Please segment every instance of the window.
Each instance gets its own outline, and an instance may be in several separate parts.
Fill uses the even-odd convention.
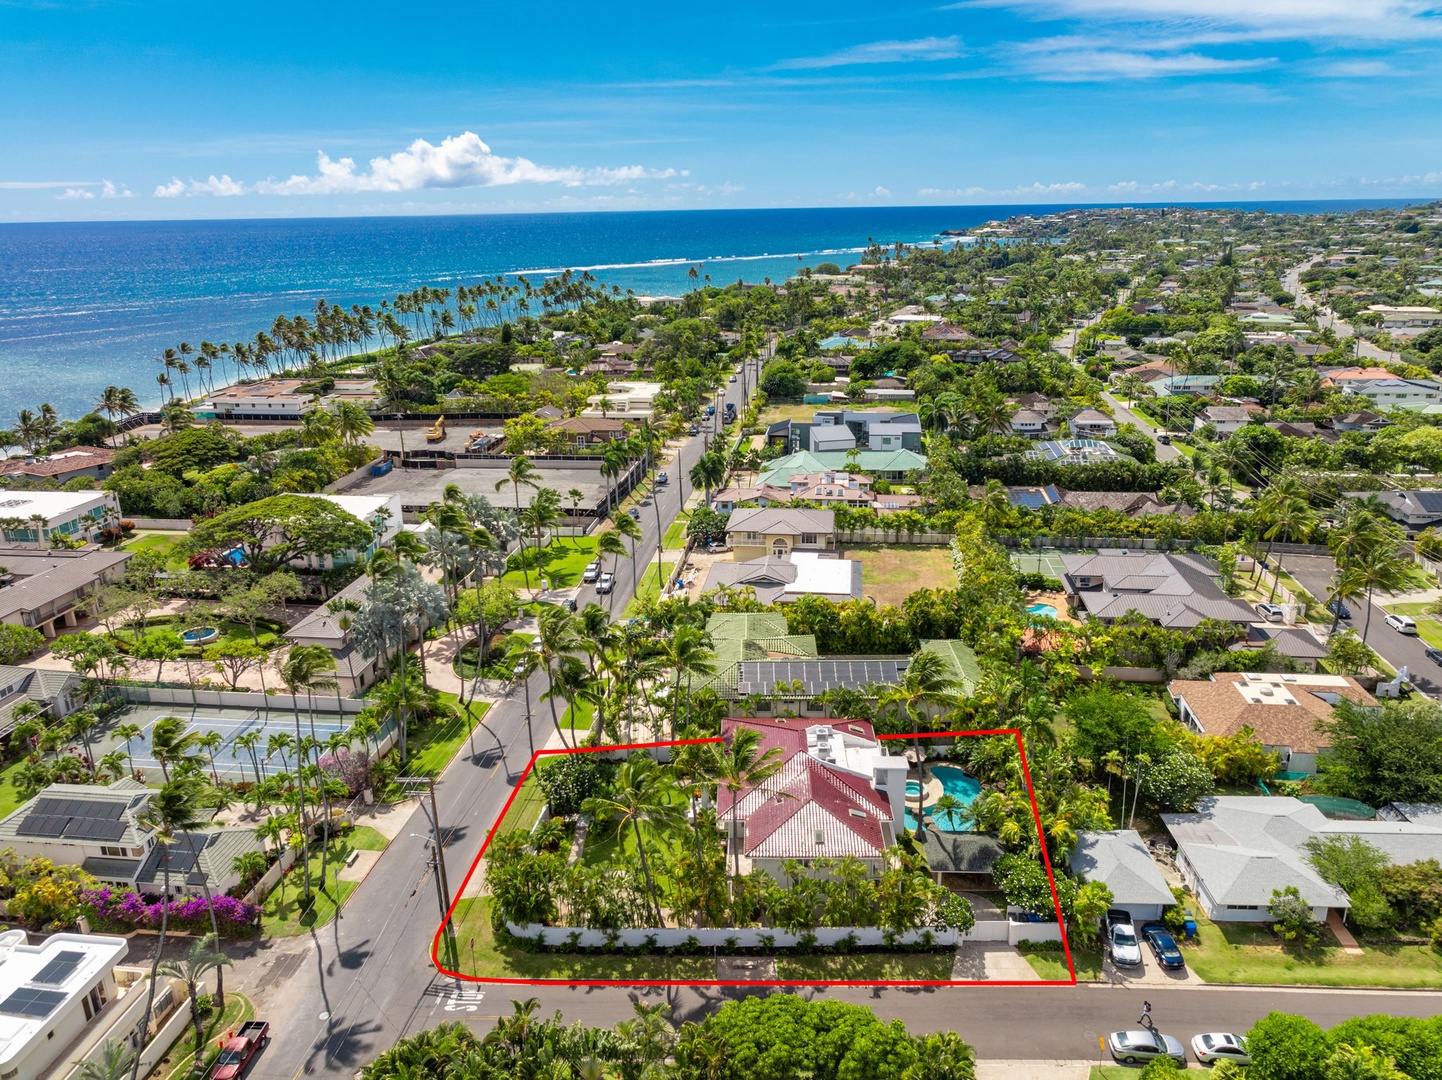
[[[127,856],[127,849],[119,847],[112,847],[102,846],[101,851],[102,855],[106,857],[113,857],[122,858]]]
[[[818,541],[818,536],[814,533],[802,533],[800,537],[800,543],[815,545]]]

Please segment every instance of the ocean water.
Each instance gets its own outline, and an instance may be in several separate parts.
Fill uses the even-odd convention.
[[[564,268],[589,269],[602,281],[641,292],[678,293],[688,289],[691,265],[716,282],[784,280],[801,266],[830,260],[844,265],[870,241],[914,243],[933,239],[941,230],[966,229],[1016,213],[1054,213],[1058,206],[970,206],[651,212],[394,218],[35,224],[0,224],[0,423],[9,423],[18,409],[50,401],[64,417],[88,411],[103,385],[130,386],[146,406],[160,403],[155,356],[182,341],[246,341],[280,315],[308,314],[316,301],[373,305],[422,285],[455,286],[503,273],[538,276]],[[1280,212],[1319,212],[1402,204],[1385,200],[1366,202],[1250,203]]]

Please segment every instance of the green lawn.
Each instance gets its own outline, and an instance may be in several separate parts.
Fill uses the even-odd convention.
[[[1069,980],[1072,976],[1067,967],[1065,953],[1059,949],[1050,950],[1024,945],[1018,949],[1041,978],[1049,980]],[[1072,944],[1072,955],[1078,981],[1100,981],[1102,964],[1100,949],[1084,949]]]
[[[295,936],[327,924],[357,886],[357,882],[338,880],[338,874],[353,850],[379,850],[385,848],[384,838],[370,829],[365,829],[360,841],[353,843],[351,836],[341,837],[331,841],[324,892],[320,875],[323,856],[319,848],[313,848],[310,863],[314,904],[310,910],[302,914],[300,910],[300,900],[304,894],[304,871],[299,861],[266,898],[262,906],[262,933],[266,938]],[[380,847],[374,846],[378,838]]]
[[[499,946],[491,930],[490,897],[460,899],[453,916],[458,952],[459,972],[481,978],[523,978],[569,980],[681,980],[695,982],[715,980],[715,965],[709,956],[682,957],[531,953],[522,949]]]
[[[1428,946],[1365,947],[1363,956],[1350,956],[1334,945],[1302,950],[1282,946],[1268,929],[1258,924],[1215,924],[1198,915],[1198,937],[1181,945],[1188,964],[1205,982],[1304,985],[1442,988],[1442,955]]]
[[[661,586],[657,579],[656,564],[654,559],[647,562],[640,572],[635,595],[628,605],[624,614],[629,617],[639,614],[643,604],[659,599]],[[677,564],[674,557],[668,560],[663,555],[661,572],[663,580],[668,579],[673,575]]]
[[[532,587],[539,587],[538,576],[550,580],[552,588],[563,588],[579,585],[584,566],[595,558],[596,537],[592,537],[556,538],[542,552],[543,567],[539,572],[533,567],[529,570],[529,577]],[[508,571],[501,580],[513,588],[525,588],[527,575],[518,568]],[[518,556],[512,556],[512,565],[519,567]]]
[[[481,721],[489,706],[487,702],[471,702],[471,719],[469,726],[464,715],[459,715],[447,721],[422,728],[412,727],[408,739],[409,760],[406,765],[406,774],[414,776],[439,776],[469,736],[470,731]],[[459,699],[455,694],[441,693],[440,699],[459,711]]]
[[[592,824],[587,834],[582,856],[584,863],[600,864],[615,860],[618,843],[623,854],[635,853],[635,831],[629,824],[618,832],[615,821]],[[647,841],[648,855],[658,844],[664,844],[674,856],[684,845],[692,842],[694,835],[688,825],[681,823],[658,831],[649,824],[642,824],[642,832]],[[667,790],[667,801],[683,811],[688,803],[685,795],[677,788]]]
[[[280,624],[265,619],[258,624],[256,637],[252,638],[250,627],[231,620],[220,620],[218,625],[221,635],[215,644],[240,643],[249,644],[257,640],[262,648],[270,649],[281,643],[279,633],[285,628]],[[154,617],[146,620],[146,629],[168,628],[181,632],[197,624],[195,618],[180,615]],[[123,647],[132,646],[136,640],[136,633],[128,627],[120,627],[110,636]],[[201,654],[201,647],[189,647],[183,652],[195,658]]]
[[[218,1013],[212,1010],[209,1018],[203,1021],[203,1029],[207,1064],[220,1053],[215,1041],[220,1032],[232,1031],[255,1016],[252,1003],[243,995],[227,990],[225,1010]],[[164,1080],[185,1077],[196,1059],[192,1025],[188,1024],[156,1066],[158,1076]]]
[[[838,980],[943,981],[952,979],[955,957],[954,949],[939,952],[890,954],[886,953],[870,953],[843,955],[778,956],[776,963],[776,978],[783,980],[804,980],[831,981]]]
[[[519,831],[528,832],[535,826],[545,802],[545,797],[533,771],[524,784],[502,820],[496,835]]]
[[[345,838],[353,850],[383,851],[387,847],[389,842],[385,836],[376,830],[365,826],[356,826]]]
[[[589,731],[594,721],[595,706],[587,701],[579,701],[574,706],[568,707],[561,719],[562,727],[574,730],[578,729]]]
[[[15,773],[24,762],[24,757],[0,770],[0,818],[6,817],[26,801],[15,788],[12,779]]]
[[[663,550],[680,550],[684,548],[686,543],[686,532],[689,516],[683,512],[668,528],[664,536],[663,545]]]
[[[179,550],[187,535],[183,533],[176,533],[137,531],[131,537],[120,544],[120,549],[136,553],[145,552],[152,552],[165,556],[167,568],[180,570],[188,568],[187,559]]]

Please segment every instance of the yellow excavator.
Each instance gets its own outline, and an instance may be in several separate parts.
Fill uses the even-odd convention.
[[[445,419],[444,415],[440,415],[435,422],[431,429],[426,432],[426,440],[428,443],[437,442],[444,440],[446,436],[445,423]]]

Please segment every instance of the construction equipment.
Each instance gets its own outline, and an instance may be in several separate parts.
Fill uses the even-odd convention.
[[[432,427],[426,434],[426,439],[427,443],[443,441],[446,437],[445,422],[445,416],[440,414]]]

